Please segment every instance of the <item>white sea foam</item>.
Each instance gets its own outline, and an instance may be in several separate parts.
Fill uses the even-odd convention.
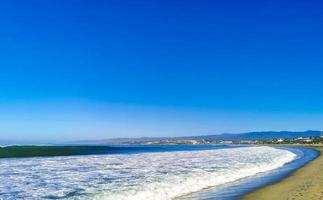
[[[296,158],[295,154],[290,151],[268,147],[244,147],[213,150],[152,153],[125,155],[108,155],[63,157],[16,159],[10,159],[0,160],[0,199],[20,199],[33,200],[50,198],[77,199],[128,200],[165,200],[174,198],[209,187],[219,185],[280,167]]]

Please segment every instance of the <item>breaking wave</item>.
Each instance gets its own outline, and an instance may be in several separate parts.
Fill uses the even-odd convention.
[[[66,199],[139,200],[168,200],[210,187],[230,182],[259,173],[275,169],[280,167],[296,158],[296,154],[286,150],[269,147],[241,147],[236,148],[196,151],[186,151],[113,155],[96,155],[40,158],[8,159],[0,160],[0,199]]]

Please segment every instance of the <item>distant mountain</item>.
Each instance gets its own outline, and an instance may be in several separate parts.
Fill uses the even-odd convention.
[[[297,132],[287,131],[272,131],[250,132],[237,134],[233,134],[227,133],[215,135],[190,136],[184,137],[154,137],[132,138],[118,138],[114,139],[96,140],[91,140],[75,141],[71,143],[78,144],[116,144],[137,143],[149,141],[164,140],[188,140],[192,139],[197,140],[209,140],[213,141],[226,140],[236,141],[245,140],[266,140],[278,138],[284,138],[282,139],[289,138],[305,137],[316,136],[321,136],[321,131],[308,130],[308,131]]]
[[[287,138],[306,137],[315,136],[319,136],[321,135],[321,131],[314,131],[310,130],[308,131],[299,132],[283,131],[274,131],[254,132],[250,132],[238,134],[229,134],[211,135],[201,136],[191,137],[194,139],[216,140],[230,140],[234,141],[241,140],[265,140],[279,138],[283,138],[283,139]]]

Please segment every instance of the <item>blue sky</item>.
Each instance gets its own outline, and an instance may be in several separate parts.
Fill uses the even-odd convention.
[[[6,0],[0,2],[0,139],[57,141],[79,139],[93,139],[117,137],[195,135],[228,132],[240,132],[258,130],[290,130],[323,129],[323,63],[323,13],[323,4],[320,0],[298,1],[239,1],[235,0],[201,1],[158,1],[154,0],[140,1],[88,1]]]

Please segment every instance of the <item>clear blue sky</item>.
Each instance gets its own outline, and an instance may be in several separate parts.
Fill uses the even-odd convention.
[[[257,1],[219,0],[183,1],[171,0],[121,1],[113,0],[103,1],[59,0],[55,1],[45,0],[5,0],[0,2],[0,139],[17,140],[37,140],[56,141],[61,140],[121,137],[194,135],[227,132],[239,132],[257,130],[290,130],[323,129],[323,3],[319,0],[285,0]]]

